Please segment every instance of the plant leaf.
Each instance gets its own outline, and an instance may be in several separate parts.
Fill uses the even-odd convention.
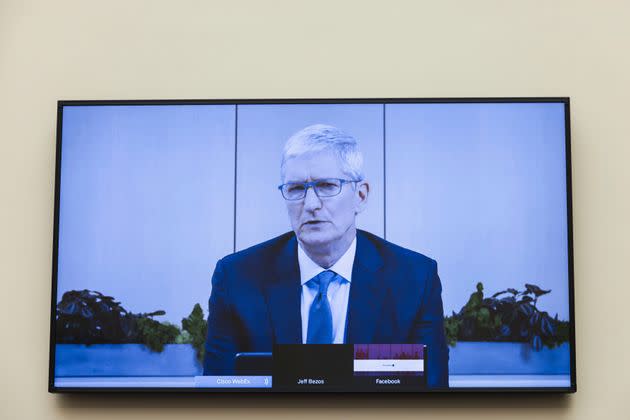
[[[537,297],[538,297],[551,292],[551,290],[543,290],[539,287],[537,285],[529,284],[525,284],[526,289],[531,293],[532,293]]]
[[[532,339],[531,343],[534,350],[538,351],[542,349],[542,345],[543,345],[541,337],[537,335],[535,335]]]
[[[524,303],[533,302],[534,299],[530,296],[528,295],[524,295],[519,302],[520,303]]]

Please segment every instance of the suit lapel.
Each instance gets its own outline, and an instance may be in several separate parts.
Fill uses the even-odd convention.
[[[275,343],[286,344],[301,344],[302,340],[300,303],[301,295],[301,288],[298,262],[297,257],[297,240],[293,235],[287,242],[279,254],[277,260],[270,264],[271,272],[269,278],[270,283],[266,290],[266,294]]]
[[[383,262],[381,256],[376,248],[361,231],[357,231],[357,249],[353,269],[348,309],[346,343],[371,343],[377,327],[384,298],[384,288],[381,269]]]

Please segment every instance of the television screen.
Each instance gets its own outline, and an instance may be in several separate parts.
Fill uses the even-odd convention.
[[[158,101],[59,101],[58,109],[57,156],[49,388],[51,392],[143,390],[205,392],[372,392],[537,391],[570,392],[576,391],[572,262],[569,106],[568,98],[518,98],[512,99],[228,100]]]

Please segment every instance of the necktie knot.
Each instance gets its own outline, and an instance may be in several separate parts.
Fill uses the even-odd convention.
[[[330,284],[336,275],[333,271],[327,270],[322,272],[313,278],[313,282],[318,286],[318,292],[324,296],[327,296],[327,291]]]

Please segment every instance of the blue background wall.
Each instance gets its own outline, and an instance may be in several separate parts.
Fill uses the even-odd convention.
[[[446,313],[460,309],[473,291],[477,282],[484,282],[486,295],[511,287],[522,290],[525,283],[533,283],[545,289],[552,289],[552,293],[540,298],[538,307],[564,319],[569,318],[567,237],[566,226],[566,177],[563,104],[538,104],[386,105],[387,173],[387,239],[430,256],[438,261],[438,268],[443,284],[443,299]]]
[[[128,310],[136,313],[164,309],[167,315],[160,318],[179,324],[198,301],[205,309],[210,291],[210,277],[216,260],[233,251],[234,155],[234,106],[126,107],[70,107],[64,111],[58,283],[58,301],[66,290],[86,288],[114,296]]]

